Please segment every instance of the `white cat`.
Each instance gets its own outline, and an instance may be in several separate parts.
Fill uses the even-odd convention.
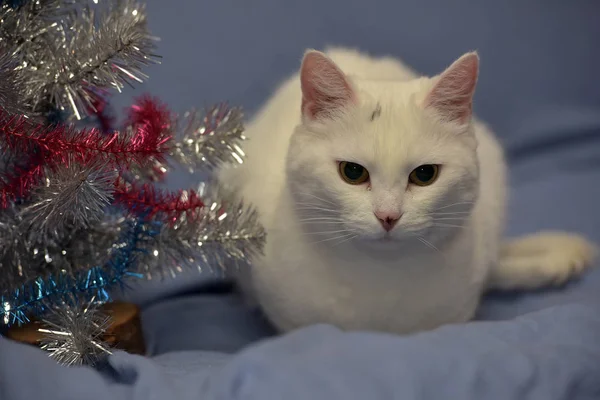
[[[222,170],[220,180],[240,190],[243,197],[257,208],[268,233],[264,257],[256,260],[251,271],[252,290],[261,306],[278,329],[287,330],[313,323],[330,323],[345,329],[364,329],[407,333],[471,319],[485,288],[528,288],[561,283],[584,270],[591,262],[596,250],[580,236],[550,232],[502,243],[507,185],[503,151],[487,127],[472,118],[472,100],[478,76],[479,60],[477,53],[466,53],[438,77],[419,77],[394,58],[373,58],[352,50],[333,49],[326,54],[311,50],[305,54],[300,73],[290,78],[274,95],[247,128],[246,161],[242,166]]]

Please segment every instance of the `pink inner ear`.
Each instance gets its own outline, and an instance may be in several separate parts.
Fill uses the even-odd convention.
[[[426,107],[430,107],[434,108],[447,120],[460,123],[466,123],[471,118],[472,112],[472,102],[477,82],[479,65],[479,59],[478,54],[474,53],[468,53],[456,61],[445,71],[441,75],[438,81],[428,96],[425,103]]]
[[[339,69],[335,63],[321,52],[311,51],[306,54],[302,63],[300,75],[302,94],[302,113],[312,119],[315,119],[326,115],[338,108],[346,105],[355,99],[353,90],[344,73]]]

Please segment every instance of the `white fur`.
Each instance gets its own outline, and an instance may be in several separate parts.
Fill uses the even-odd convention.
[[[528,263],[519,257],[514,245],[504,248],[503,262],[498,261],[506,200],[505,164],[501,148],[488,128],[475,120],[464,126],[449,122],[426,107],[427,97],[439,78],[417,77],[411,70],[393,58],[373,58],[352,50],[332,49],[326,53],[348,76],[358,100],[357,105],[338,110],[332,118],[316,121],[308,120],[301,115],[302,96],[298,73],[283,84],[247,128],[246,161],[241,167],[224,169],[219,176],[222,181],[240,190],[245,199],[257,207],[268,233],[265,256],[256,260],[251,271],[254,294],[269,318],[283,331],[318,322],[331,323],[346,329],[370,329],[403,333],[433,328],[446,323],[466,321],[472,318],[491,271],[492,285],[499,287],[537,286],[570,275],[573,257],[587,262],[592,249],[583,239],[573,236],[552,243],[554,249],[579,247],[565,262],[546,269],[542,255]],[[345,183],[339,176],[336,160],[357,162],[370,170],[371,190]],[[440,176],[432,186],[422,187],[406,184],[410,170],[422,164],[442,164]],[[373,213],[380,209],[404,212],[388,241],[381,240],[383,230]],[[379,103],[382,115],[372,121],[370,117]]]

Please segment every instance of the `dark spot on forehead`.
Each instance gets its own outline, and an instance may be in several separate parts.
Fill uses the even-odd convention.
[[[381,107],[379,103],[377,103],[376,107],[371,116],[370,120],[373,121],[378,117],[381,115]]]

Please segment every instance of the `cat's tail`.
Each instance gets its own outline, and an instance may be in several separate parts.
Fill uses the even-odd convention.
[[[563,284],[572,278],[578,276],[589,267],[593,265],[598,252],[597,247],[580,235],[563,232],[553,232],[549,231],[534,234],[506,241],[502,244],[498,263],[491,269],[488,284],[489,289],[532,289],[547,286],[554,286]]]

